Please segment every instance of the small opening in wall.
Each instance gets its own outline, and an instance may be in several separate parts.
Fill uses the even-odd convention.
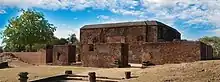
[[[93,43],[97,43],[98,42],[98,38],[96,37],[93,38]]]
[[[144,39],[144,37],[140,35],[141,36],[137,36],[137,41],[143,41]]]
[[[94,45],[93,44],[89,44],[89,51],[94,51]]]
[[[60,58],[61,53],[58,52],[57,55],[57,60],[61,59]]]

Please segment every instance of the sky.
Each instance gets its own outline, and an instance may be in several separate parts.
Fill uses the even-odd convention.
[[[69,34],[75,33],[79,39],[79,32],[81,27],[88,24],[113,23],[118,22],[139,21],[154,20],[159,21],[172,27],[176,29],[180,32],[183,39],[193,40],[197,40],[199,38],[206,36],[220,36],[220,30],[220,0],[0,0],[0,30],[4,30],[5,25],[7,25],[10,18],[21,15],[19,11],[21,9],[33,9],[43,13],[48,21],[56,26],[58,28],[54,34],[59,38],[64,37],[62,38],[67,38]]]

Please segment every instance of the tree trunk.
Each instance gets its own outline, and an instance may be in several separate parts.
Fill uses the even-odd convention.
[[[29,44],[29,49],[30,47],[29,52],[33,51],[32,50],[32,44]]]

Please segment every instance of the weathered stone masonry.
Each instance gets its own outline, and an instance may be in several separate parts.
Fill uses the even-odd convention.
[[[113,43],[109,44],[103,43],[102,44],[98,44],[82,45],[83,52],[82,50],[81,54],[89,54],[87,55],[82,55],[82,62],[83,66],[88,67],[115,67],[114,63],[116,59],[117,60],[123,61],[122,62],[122,67],[126,67],[128,64],[128,45],[123,43]]]
[[[129,22],[123,23],[107,24],[91,25],[87,25],[81,28],[80,31],[80,36],[81,44],[86,45],[90,44],[105,43],[128,43],[129,45],[129,62],[136,63],[141,63],[141,60],[139,50],[140,50],[136,43],[141,44],[145,42],[150,42],[167,41],[171,41],[174,39],[182,39],[180,38],[181,34],[178,31],[166,25],[156,21],[143,21],[139,22]]]
[[[112,59],[110,62],[110,55],[116,55],[115,52],[118,52],[118,54],[123,52],[127,52],[129,57],[128,58],[128,62],[133,63],[141,63],[145,61],[150,61],[154,63],[155,64],[176,63],[185,62],[190,62],[199,60],[203,60],[212,59],[212,47],[205,44],[201,42],[187,41],[182,41],[180,36],[182,35],[176,30],[162,23],[155,21],[141,21],[139,22],[128,22],[120,23],[104,24],[90,25],[86,25],[80,29],[81,51],[82,61],[84,66],[101,67],[111,67],[108,65],[114,61]],[[121,47],[116,45],[121,43],[123,43],[128,45],[128,51],[120,51]],[[100,50],[104,50],[107,55],[103,55],[103,53],[99,53]],[[94,51],[89,51],[90,47],[92,50],[94,47]],[[100,63],[99,62],[99,61],[104,61]],[[106,51],[104,49],[108,48]],[[114,47],[111,46],[114,45]],[[127,56],[122,56],[125,57]],[[102,65],[104,64],[105,66]]]
[[[212,55],[209,54],[212,54],[212,48],[211,48],[203,43],[202,42],[194,41],[179,41],[177,42],[163,42],[151,43],[147,43],[143,44],[142,51],[141,49],[142,57],[142,61],[149,61],[153,63],[154,64],[159,64],[174,63],[191,62],[202,60],[205,60],[212,59]],[[203,48],[204,47],[206,48]],[[204,53],[205,52],[207,53]]]
[[[74,45],[49,45],[45,48],[47,48],[46,51],[46,62],[47,64],[58,65],[71,65],[71,64],[76,62],[76,46]]]

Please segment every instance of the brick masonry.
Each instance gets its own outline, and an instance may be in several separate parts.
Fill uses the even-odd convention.
[[[52,63],[53,61],[53,55],[52,57],[53,53],[53,45],[46,45],[46,63]]]
[[[53,65],[70,65],[71,63],[75,63],[76,61],[76,46],[74,45],[75,46],[71,45],[54,45],[53,47],[52,62]]]
[[[47,52],[43,51],[38,51],[40,52],[8,52],[6,53],[11,53],[12,54],[16,57],[25,62],[31,64],[39,65],[43,65],[46,64],[46,54],[45,53]]]
[[[76,62],[76,46],[74,45],[47,45],[46,48],[46,50],[42,50],[37,52],[5,52],[1,54],[12,54],[17,58],[18,58],[24,62],[29,64],[38,65],[52,64],[55,65],[70,65],[72,63]],[[57,55],[58,52],[61,53],[60,58],[57,60],[56,61]]]
[[[42,50],[37,52],[5,52],[1,54],[11,54],[17,58],[18,58],[22,61],[29,64],[38,65],[52,64],[55,65],[70,65],[72,63],[76,62],[76,46],[74,45],[47,45],[46,48],[46,50]],[[57,60],[56,61],[57,57],[57,53],[60,53],[60,58]],[[0,59],[1,61],[1,57]]]
[[[176,30],[166,25],[156,21],[143,21],[139,22],[129,22],[121,23],[105,24],[91,25],[87,25],[81,28],[80,31],[80,38],[81,44],[90,44],[109,43],[128,43],[129,45],[129,62],[134,63],[139,63],[141,62],[139,54],[139,49],[135,49],[137,43],[151,42],[166,41],[173,41],[173,39],[181,39],[180,36],[181,34]]]
[[[110,67],[114,67],[114,63],[117,59],[118,60],[122,61],[123,66],[127,66],[128,64],[128,46],[127,44],[119,43],[103,43],[105,44],[101,44],[87,45],[89,44],[82,45],[82,47],[83,51],[80,53],[84,54],[82,56],[82,62],[83,66],[88,67],[106,67],[106,68]]]
[[[204,44],[204,43],[193,41],[180,41],[178,42],[166,42],[148,43],[144,43],[143,45],[143,49],[141,53],[142,53],[142,61],[149,61],[153,63],[154,64],[159,64],[174,63],[191,62],[197,61],[205,59],[212,59],[212,48],[207,45]]]
[[[150,61],[154,63],[155,64],[176,63],[185,62],[190,62],[199,60],[203,60],[212,59],[212,47],[200,42],[194,41],[182,41],[180,36],[182,35],[176,30],[160,22],[154,21],[141,21],[137,22],[133,22],[115,23],[107,24],[87,25],[83,26],[80,30],[81,53],[80,54],[82,57],[82,61],[84,66],[100,67],[111,67],[108,65],[114,61],[112,60],[111,60],[110,56],[120,54],[120,50],[121,46],[115,44],[123,43],[128,44],[128,48],[126,52],[128,53],[128,59],[130,63],[141,63],[144,61]],[[94,45],[94,52],[89,51],[90,46],[88,45]],[[106,52],[108,56],[106,56],[99,52],[101,50],[105,51],[106,48]],[[99,62],[99,61],[103,61],[104,62]],[[111,46],[114,45],[114,47]]]

